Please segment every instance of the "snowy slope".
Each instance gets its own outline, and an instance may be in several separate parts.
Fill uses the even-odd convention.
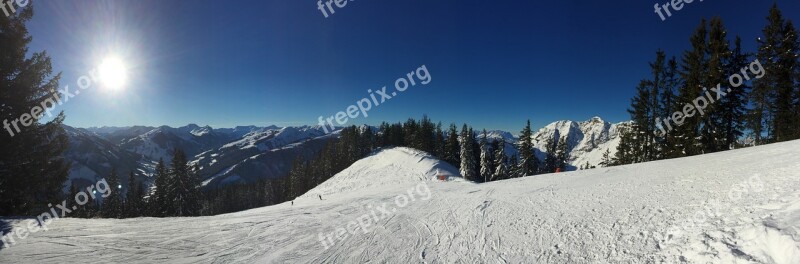
[[[436,181],[438,175],[447,176],[449,181],[463,181],[458,169],[451,165],[436,158],[425,152],[409,148],[399,147],[381,151],[368,157],[358,161],[343,171],[337,174],[327,181],[314,188],[299,198],[301,199],[309,197],[315,198],[319,195],[327,196],[354,192],[361,194],[370,190],[379,190],[386,187],[392,188],[396,186],[413,185],[423,182]]]
[[[457,181],[449,182],[425,181],[431,170],[425,163],[437,164],[406,149],[387,150],[367,158],[315,190],[323,195],[323,200],[313,199],[313,193],[294,202],[215,217],[113,220],[60,219],[49,226],[49,231],[31,234],[10,248],[0,250],[0,263],[30,263],[83,261],[127,263],[437,263],[800,263],[800,140],[701,156],[626,166],[544,175],[480,184]],[[421,187],[429,188],[429,199],[417,199],[401,207],[396,205],[397,198]],[[336,232],[338,227],[356,231],[326,247],[320,238]],[[365,229],[347,223],[360,219],[370,223]],[[9,220],[14,227],[22,227],[25,221]],[[388,212],[375,210],[385,204]]]

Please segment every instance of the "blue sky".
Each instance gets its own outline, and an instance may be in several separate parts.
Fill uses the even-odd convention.
[[[688,38],[703,17],[722,16],[731,35],[741,35],[747,48],[753,51],[772,1],[719,0],[695,1],[662,22],[652,7],[657,1],[626,0],[620,1],[438,1],[416,0],[392,1],[352,1],[326,19],[317,8],[317,0],[182,1],[36,1],[36,14],[28,26],[33,38],[31,51],[47,50],[53,61],[54,70],[62,72],[61,86],[75,87],[76,80],[110,54],[121,58],[130,67],[126,89],[114,92],[95,85],[63,105],[67,124],[80,127],[99,126],[156,125],[182,126],[191,123],[221,127],[240,125],[293,125],[316,124],[318,116],[330,116],[368,95],[367,89],[376,90],[424,64],[433,78],[429,85],[414,87],[369,112],[370,117],[351,120],[350,124],[399,121],[428,114],[434,121],[468,123],[477,128],[500,129],[518,132],[528,118],[536,128],[560,119],[586,120],[596,115],[613,122],[628,120],[627,108],[637,82],[648,74],[647,64],[660,48],[675,56],[689,47]],[[785,17],[800,22],[800,1],[778,0]]]

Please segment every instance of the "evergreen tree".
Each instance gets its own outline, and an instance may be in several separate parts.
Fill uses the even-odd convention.
[[[126,197],[124,205],[126,217],[137,217],[141,215],[140,209],[141,205],[141,198],[139,189],[140,185],[136,181],[135,172],[131,171],[128,178],[128,182],[127,186]]]
[[[303,194],[311,188],[306,185],[305,178],[307,174],[307,168],[306,164],[304,160],[301,156],[297,156],[294,161],[288,177],[289,183],[289,199],[292,200],[299,196]]]
[[[612,165],[613,163],[613,161],[610,153],[610,149],[606,149],[606,150],[602,155],[602,159],[599,165],[601,167],[608,167]],[[589,165],[588,162],[587,160],[587,165]]]
[[[505,146],[506,144],[505,139],[501,138],[499,142],[498,146],[495,150],[494,158],[495,157],[494,163],[496,168],[492,177],[491,181],[501,180],[509,178],[509,170],[507,165],[508,159],[505,153]]]
[[[477,181],[478,173],[476,159],[474,155],[473,144],[473,136],[466,124],[464,124],[462,129],[461,136],[461,143],[460,158],[461,162],[460,167],[460,172],[463,177],[468,180],[473,181]]]
[[[703,85],[707,84],[707,77],[708,73],[706,69],[708,59],[706,55],[707,47],[707,21],[703,19],[694,34],[690,39],[692,50],[685,52],[682,61],[682,70],[681,74],[684,84],[679,90],[677,101],[677,106],[682,107],[688,104],[693,105],[693,101],[702,94]],[[697,155],[702,153],[702,147],[697,140],[700,135],[701,117],[698,111],[694,111],[676,120],[673,119],[677,126],[675,130],[676,146],[681,154],[687,156]]]
[[[0,134],[0,215],[8,216],[37,214],[49,210],[47,204],[58,204],[63,198],[63,187],[68,177],[69,165],[64,159],[63,154],[67,147],[68,139],[62,124],[64,117],[62,112],[46,123],[38,120],[45,117],[44,113],[31,117],[31,109],[41,109],[43,101],[48,106],[55,106],[56,102],[52,98],[59,87],[60,74],[53,74],[50,57],[44,52],[29,51],[28,46],[32,40],[25,24],[33,17],[32,4],[26,7],[19,7],[15,13],[9,16],[0,16],[0,74],[0,120],[10,121],[3,124]]]
[[[781,120],[775,125],[779,141],[783,141],[792,140],[800,138],[800,106],[800,54],[800,42],[798,39],[798,31],[793,25],[792,21],[788,20],[783,27],[781,47],[779,51],[778,63],[782,71],[778,79],[779,99],[778,109],[782,115],[776,115],[777,119],[785,116],[786,120]],[[785,111],[779,107],[786,107]]]
[[[635,147],[634,145],[634,138],[635,136],[630,126],[619,127],[620,142],[617,147],[617,151],[611,163],[613,165],[622,165],[635,163],[637,154],[633,151]]]
[[[484,128],[480,142],[480,153],[481,151],[480,160],[480,174],[482,178],[483,182],[488,182],[492,176],[493,167],[491,163],[492,161],[491,153],[487,143],[487,133]]]
[[[722,144],[723,149],[733,149],[739,138],[743,136],[746,122],[747,100],[747,95],[749,91],[749,86],[744,82],[740,87],[730,87],[730,90],[720,103],[722,134]],[[735,40],[734,47],[731,54],[730,62],[727,63],[727,75],[730,76],[738,73],[740,69],[748,64],[749,60],[749,55],[742,51],[741,43],[741,39],[737,36]]]
[[[168,210],[168,215],[173,216],[198,216],[202,208],[200,206],[200,197],[198,188],[198,183],[196,179],[196,171],[188,166],[185,153],[180,149],[176,149],[173,153],[171,168],[167,183],[167,201],[169,205]]]
[[[461,150],[459,141],[459,137],[456,126],[455,124],[451,124],[448,133],[448,135],[445,146],[445,160],[452,165],[457,166],[455,165],[460,165],[460,152]]]
[[[658,97],[663,94],[668,94],[665,90],[667,86],[667,73],[666,56],[663,51],[656,52],[656,60],[650,64],[651,72],[651,79],[643,79],[637,87],[637,93],[631,101],[631,105],[628,111],[633,122],[630,128],[630,134],[626,143],[624,153],[629,153],[628,158],[630,163],[650,161],[658,159],[661,155],[659,155],[659,145],[666,135],[664,132],[655,132],[667,129],[658,129],[663,124],[656,124],[656,120],[663,120],[658,115],[664,112],[662,105],[664,101]]]
[[[439,122],[436,127],[435,136],[436,134],[435,146],[436,144],[436,150],[434,151],[434,155],[442,159],[446,159],[446,153],[445,136],[443,131],[441,122]]]
[[[771,9],[767,18],[768,23],[762,32],[764,37],[758,39],[759,45],[758,51],[756,57],[762,65],[766,73],[762,78],[753,80],[753,89],[751,93],[750,100],[753,107],[749,114],[748,128],[752,130],[756,144],[764,144],[778,138],[775,131],[781,129],[776,127],[777,111],[785,118],[786,101],[785,90],[779,87],[781,72],[779,68],[778,60],[780,53],[782,38],[782,34],[785,22],[780,11],[775,3]],[[781,100],[778,99],[779,95],[779,90],[782,90]]]
[[[121,218],[122,208],[121,194],[120,181],[116,171],[113,167],[109,176],[106,180],[109,186],[110,194],[103,200],[102,209],[102,213],[103,217],[108,218]]]
[[[675,91],[682,86],[683,82],[679,75],[678,63],[675,57],[672,57],[667,63],[663,78],[664,82],[659,98],[660,102],[657,122],[660,129],[663,129],[663,134],[657,137],[657,147],[660,151],[660,158],[674,158],[682,156],[681,150],[674,147],[677,145],[674,128],[675,126],[673,120],[668,124],[664,123],[666,119],[671,118],[674,112],[681,111],[680,106],[675,103],[676,97]],[[605,167],[611,164],[606,163]]]
[[[556,168],[563,172],[567,170],[567,167],[570,156],[569,155],[569,151],[568,136],[564,136],[559,140],[557,149],[556,150]]]
[[[545,173],[551,173],[555,172],[557,165],[556,151],[557,151],[559,141],[557,139],[559,134],[557,130],[553,135],[546,140],[546,154],[542,170]]]
[[[156,217],[162,217],[167,216],[167,211],[170,206],[169,201],[168,188],[169,188],[168,184],[170,176],[162,157],[159,161],[156,166],[154,174],[154,190],[151,195],[150,210],[150,215]]]
[[[720,17],[715,17],[710,20],[707,48],[707,63],[706,70],[707,74],[703,86],[705,88],[702,92],[712,94],[711,98],[704,110],[705,116],[701,117],[701,141],[703,153],[711,153],[727,149],[724,131],[725,127],[723,102],[718,102],[717,95],[710,89],[717,88],[724,92],[730,89],[728,79],[729,67],[727,64],[730,62],[732,53],[727,37],[727,32]]]
[[[518,177],[529,176],[535,175],[539,171],[538,164],[538,160],[534,154],[532,139],[532,133],[530,125],[530,120],[528,120],[526,125],[523,129],[520,134],[520,139],[518,144],[519,148],[519,152],[518,171],[517,173]]]

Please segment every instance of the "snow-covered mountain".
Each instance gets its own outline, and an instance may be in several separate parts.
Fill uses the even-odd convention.
[[[595,117],[589,120],[581,122],[567,121],[560,121],[554,122],[535,132],[532,137],[537,156],[540,160],[544,160],[546,153],[551,152],[547,148],[547,140],[555,137],[556,142],[560,137],[567,137],[567,141],[570,158],[568,162],[574,169],[585,165],[596,166],[602,162],[602,155],[608,149],[612,158],[615,154],[620,141],[620,128],[629,126],[629,122],[625,122],[613,124],[605,121],[599,117]]]
[[[69,175],[71,181],[79,186],[85,186],[93,183],[100,179],[105,177],[110,174],[112,168],[115,168],[123,179],[126,179],[130,172],[135,170],[136,176],[144,180],[145,174],[143,170],[148,164],[141,163],[142,159],[141,155],[124,150],[96,133],[83,129],[79,129],[65,126],[65,130],[69,139],[69,147],[64,155],[67,161],[71,161],[72,165]],[[66,191],[69,186],[65,186]]]
[[[355,263],[368,261],[378,263],[760,263],[793,264],[800,262],[800,140],[699,156],[623,166],[535,176],[478,184],[461,181],[440,182],[431,177],[442,162],[418,151],[407,149],[388,149],[360,161],[295,201],[247,211],[210,217],[185,218],[93,219],[58,218],[46,230],[29,234],[9,248],[0,250],[0,263],[40,263],[54,260],[90,260],[102,262],[146,263]],[[5,219],[12,229],[27,225],[26,219]],[[454,168],[439,167],[439,171],[455,173]]]
[[[107,175],[112,167],[116,168],[124,180],[130,171],[136,168],[138,177],[148,180],[154,168],[154,163],[163,158],[168,163],[171,158],[171,151],[176,148],[184,149],[192,163],[198,165],[204,186],[215,187],[227,184],[252,182],[257,180],[280,177],[287,174],[295,157],[311,158],[330,140],[338,137],[337,132],[326,136],[322,128],[315,126],[289,127],[275,127],[240,126],[233,128],[215,128],[191,124],[186,126],[175,128],[167,126],[153,127],[141,126],[125,127],[77,128],[67,127],[71,145],[66,157],[73,162],[72,179],[92,180]],[[596,167],[602,160],[602,154],[608,149],[613,157],[619,142],[619,128],[627,123],[611,124],[597,117],[584,122],[564,121],[554,122],[538,130],[532,137],[538,158],[544,160],[547,139],[556,136],[569,136],[570,164],[575,168],[589,164]],[[514,146],[519,141],[512,133],[498,130],[486,131],[490,141],[503,139],[506,143],[506,155],[511,156],[518,154]]]
[[[111,168],[116,168],[122,180],[127,180],[128,173],[135,168],[137,177],[141,177],[141,181],[149,182],[156,163],[160,158],[170,163],[172,151],[176,148],[181,148],[186,152],[192,162],[200,167],[200,173],[207,187],[222,184],[251,182],[260,179],[279,177],[287,174],[293,159],[299,155],[303,157],[310,158],[322,148],[326,142],[337,137],[337,132],[325,137],[321,127],[287,127],[281,128],[274,126],[265,127],[245,126],[218,129],[191,124],[183,127],[173,128],[168,126],[152,127],[140,126],[126,127],[76,128],[65,126],[70,142],[70,147],[64,156],[73,164],[69,179],[84,185],[106,176],[110,173]]]
[[[251,182],[261,179],[275,178],[287,175],[292,161],[299,156],[309,159],[321,150],[328,141],[338,137],[338,131],[327,135],[321,127],[304,126],[303,127],[264,128],[254,130],[239,139],[196,155],[190,163],[199,167],[203,181],[203,186],[213,187],[226,184]]]
[[[588,163],[590,167],[599,165],[602,161],[603,154],[606,150],[610,150],[610,157],[614,156],[620,141],[620,129],[630,125],[630,122],[612,123],[607,122],[599,117],[595,117],[589,120],[580,122],[565,120],[553,122],[533,133],[532,139],[536,155],[540,161],[544,161],[546,155],[550,150],[547,149],[547,141],[552,138],[567,137],[568,148],[570,156],[568,163],[571,167],[571,171],[584,166]],[[511,133],[494,129],[493,131],[487,131],[487,138],[491,141],[503,139],[507,143],[505,150],[508,156],[518,155],[518,151],[513,147],[519,142],[519,138],[513,136]]]

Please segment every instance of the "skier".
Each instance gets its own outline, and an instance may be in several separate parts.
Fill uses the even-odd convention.
[[[318,194],[320,200],[322,200],[321,194]]]

